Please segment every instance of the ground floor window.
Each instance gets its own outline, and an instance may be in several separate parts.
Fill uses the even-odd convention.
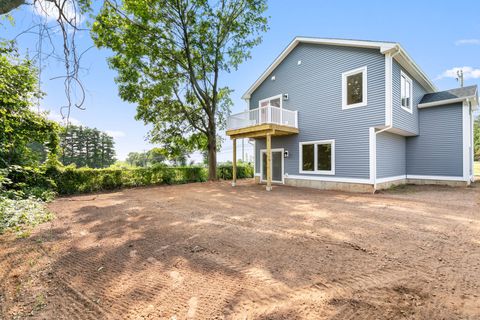
[[[327,174],[334,174],[334,170],[335,164],[334,159],[335,149],[334,151],[335,145],[334,140],[324,140],[320,141],[301,142],[299,150],[300,154],[299,162],[300,169],[300,173]]]

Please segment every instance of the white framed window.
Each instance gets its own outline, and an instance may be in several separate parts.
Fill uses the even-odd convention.
[[[335,175],[335,140],[322,140],[320,141],[299,142],[299,172],[305,174],[316,174]]]
[[[412,113],[413,109],[412,103],[413,89],[413,84],[411,78],[409,77],[402,71],[401,74],[401,105],[402,109],[403,109],[411,113]]]
[[[366,66],[342,73],[342,109],[348,109],[367,105],[367,66]]]

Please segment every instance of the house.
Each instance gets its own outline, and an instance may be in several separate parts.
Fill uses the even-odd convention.
[[[472,86],[438,92],[434,84],[398,43],[336,39],[296,37],[242,97],[247,102],[248,110],[228,117],[226,134],[233,140],[235,165],[237,138],[252,138],[255,143],[255,177],[258,182],[266,183],[268,191],[274,183],[317,188],[356,191],[370,191],[404,183],[429,184],[469,185],[473,178],[473,112],[478,106],[477,86]]]

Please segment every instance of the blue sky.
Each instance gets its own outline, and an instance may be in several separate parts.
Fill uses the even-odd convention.
[[[436,85],[441,90],[458,86],[451,70],[461,67],[465,69],[465,85],[480,83],[480,21],[477,16],[480,11],[480,1],[380,1],[270,0],[267,14],[270,18],[269,24],[270,28],[261,44],[252,50],[252,59],[246,61],[235,71],[222,77],[222,82],[234,90],[232,97],[234,102],[233,113],[243,111],[246,105],[241,96],[295,36],[307,36],[390,41],[399,42]],[[112,54],[106,50],[92,48],[84,56],[82,78],[87,93],[85,105],[86,110],[72,110],[71,116],[74,122],[110,132],[115,137],[118,158],[123,160],[128,152],[147,150],[152,147],[146,140],[149,127],[134,119],[136,106],[121,101],[117,94],[117,87],[114,81],[115,72],[108,68],[105,58]],[[47,94],[42,103],[42,108],[51,111],[51,118],[59,118],[59,111],[65,100],[62,81],[50,79],[63,73],[63,65],[51,60],[44,64],[42,75],[42,88]],[[13,27],[5,21],[1,21],[0,38],[10,39],[42,17],[35,17],[30,6],[24,6],[12,13],[16,23]],[[18,38],[18,42],[23,51],[33,50],[37,42],[37,36],[25,35]],[[227,139],[219,155],[219,161],[231,159],[231,143]],[[86,32],[78,40],[79,47],[87,48],[93,44]]]

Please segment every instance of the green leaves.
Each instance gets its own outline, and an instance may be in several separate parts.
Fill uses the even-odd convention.
[[[222,0],[214,2],[205,0],[124,0],[121,7],[107,0],[93,24],[92,36],[97,46],[111,49],[115,54],[108,60],[110,67],[118,72],[116,79],[122,99],[137,104],[137,119],[153,125],[149,137],[152,142],[160,143],[164,149],[175,151],[179,148],[204,150],[208,148],[216,152],[216,143],[217,131],[223,127],[231,106],[229,96],[231,89],[220,83],[221,75],[235,69],[244,61],[250,57],[250,49],[261,42],[261,34],[267,30],[267,19],[263,15],[266,9],[266,0]],[[212,157],[210,169],[211,177],[215,177],[215,157]]]
[[[59,126],[54,122],[48,120],[45,114],[34,112],[31,104],[43,95],[37,88],[37,73],[30,60],[20,58],[13,42],[2,42],[0,46],[0,168],[13,164],[24,165],[33,165],[38,164],[38,157],[29,147],[32,143],[36,142],[44,146],[53,157],[58,151],[58,138]]]

